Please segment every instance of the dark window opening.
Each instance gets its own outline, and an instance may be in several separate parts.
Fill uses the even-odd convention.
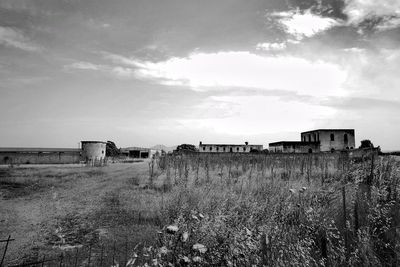
[[[209,150],[212,151],[212,147],[210,147]]]
[[[350,147],[350,149],[355,149],[352,147]]]
[[[104,154],[104,150],[102,150],[102,154]]]
[[[330,151],[333,153],[335,151],[334,147],[333,149],[332,147]]]
[[[223,149],[224,153],[226,150],[225,146]]]
[[[237,151],[239,151],[239,147],[237,147]]]
[[[233,148],[231,146],[230,151],[231,152],[233,152]]]
[[[346,134],[344,134],[344,142],[347,143],[348,141],[348,135]]]
[[[244,146],[243,151],[246,151],[246,147],[245,148]]]
[[[334,134],[332,134],[334,133],[330,134],[330,140],[333,141],[334,141]]]
[[[218,148],[217,146],[216,151],[219,151],[219,147]]]
[[[350,148],[347,146],[346,149],[347,150]]]
[[[308,153],[313,153],[312,149],[310,147],[308,150]]]
[[[206,149],[206,147],[203,147],[203,151],[207,150]]]

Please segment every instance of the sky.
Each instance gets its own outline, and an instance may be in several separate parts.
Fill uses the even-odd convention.
[[[300,132],[320,128],[355,128],[357,145],[364,139],[369,139],[384,150],[400,149],[399,135],[400,123],[400,0],[128,0],[0,0],[0,146],[57,147],[77,147],[80,140],[113,140],[118,147],[135,146],[170,145],[208,143],[252,143],[267,146],[269,142],[285,140],[300,140]]]

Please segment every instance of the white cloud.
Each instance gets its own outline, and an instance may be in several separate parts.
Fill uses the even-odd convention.
[[[100,70],[104,69],[104,66],[100,65],[98,65],[88,62],[76,62],[66,66],[67,69],[73,69],[90,70]]]
[[[135,71],[133,69],[119,66],[111,68],[111,72],[117,76],[121,78],[128,78],[135,77]]]
[[[255,88],[267,90],[286,90],[298,93],[319,96],[336,95],[342,95],[345,93],[341,88],[342,83],[346,80],[346,73],[337,65],[321,61],[312,62],[305,59],[291,56],[264,56],[253,54],[249,52],[220,52],[218,53],[201,53],[193,54],[188,57],[182,58],[175,57],[168,60],[159,62],[137,61],[129,59],[129,64],[136,66],[135,74],[137,78],[148,79],[164,84],[167,82],[177,84],[188,86],[195,90],[205,90],[214,89],[226,90],[230,87],[238,87]]]
[[[27,51],[37,51],[41,49],[38,46],[34,44],[19,31],[9,27],[4,27],[0,26],[0,44],[7,45],[5,46],[13,47]]]
[[[313,128],[317,122],[332,119],[335,113],[333,108],[326,107],[293,101],[287,102],[281,101],[278,97],[264,96],[213,96],[211,101],[220,101],[224,103],[229,103],[230,111],[228,114],[233,114],[229,117],[221,117],[218,109],[216,114],[207,118],[202,117],[193,119],[180,119],[179,122],[184,128],[191,129],[198,129],[199,131],[210,130],[218,134],[235,135],[244,135],[248,136],[255,135],[262,133],[272,133],[279,129],[279,131],[292,131],[295,129],[304,129]],[[210,112],[208,109],[203,112]]]
[[[257,44],[256,49],[260,50],[273,51],[280,51],[286,49],[286,43],[282,42],[283,43],[261,43]]]
[[[303,13],[297,10],[297,11],[282,12],[278,12],[271,14],[275,17],[277,17],[279,22],[285,27],[287,32],[295,37],[300,40],[305,37],[310,37],[340,24],[340,22],[330,18],[322,17],[312,13],[309,9]]]
[[[136,76],[135,70],[131,68],[118,66],[114,66],[104,65],[94,64],[89,62],[79,61],[80,62],[75,62],[71,64],[64,66],[67,70],[75,69],[80,70],[102,71],[112,75],[118,78],[135,78]]]

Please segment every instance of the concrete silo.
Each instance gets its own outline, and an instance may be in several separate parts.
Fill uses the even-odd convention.
[[[100,141],[81,141],[81,143],[82,155],[83,159],[87,165],[96,166],[101,166],[105,164],[106,154],[106,142]]]

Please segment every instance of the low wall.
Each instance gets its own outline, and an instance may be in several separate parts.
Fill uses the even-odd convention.
[[[66,164],[79,163],[81,160],[81,153],[78,151],[71,152],[0,152],[0,164]]]

